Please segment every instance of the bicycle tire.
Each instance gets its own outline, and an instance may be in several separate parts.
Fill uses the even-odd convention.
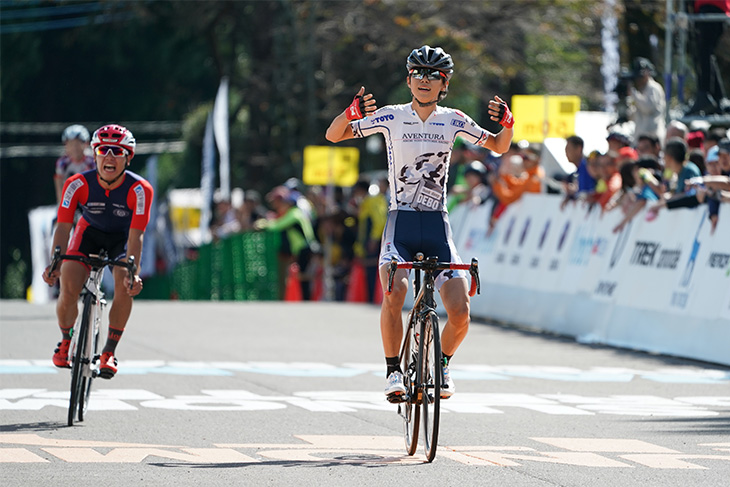
[[[87,335],[91,340],[90,348],[87,357],[88,361],[84,360],[83,368],[80,401],[78,409],[78,420],[83,421],[88,408],[93,380],[93,371],[91,370],[93,359],[98,355],[99,337],[99,328],[95,322],[99,317],[100,309],[98,302],[96,304],[96,298],[90,295],[94,302],[90,308],[91,316],[88,318]]]
[[[403,348],[404,352],[401,358],[401,368],[404,374],[404,384],[406,388],[406,401],[398,406],[402,411],[402,415],[404,422],[404,437],[407,454],[413,456],[417,450],[420,421],[420,410],[416,401],[417,397],[417,392],[414,387],[417,382],[416,366],[414,361],[415,355],[415,344],[412,338],[412,331],[415,324],[411,324],[408,328],[404,338],[405,342]]]
[[[89,313],[91,302],[91,295],[85,295],[83,299],[83,305],[80,326],[74,333],[77,337],[76,346],[73,356],[72,373],[68,415],[67,422],[68,426],[72,426],[80,403],[84,385],[83,376],[85,351],[86,347]]]
[[[423,438],[424,451],[428,462],[432,462],[435,458],[438,442],[440,418],[440,393],[443,376],[443,365],[439,331],[438,316],[431,310],[422,322],[421,343],[421,369],[423,376],[424,391],[422,404]]]

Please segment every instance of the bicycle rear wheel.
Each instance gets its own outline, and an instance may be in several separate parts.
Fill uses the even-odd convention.
[[[99,343],[99,327],[96,322],[99,318],[100,309],[99,305],[94,301],[97,299],[89,295],[94,303],[90,302],[89,312],[90,316],[86,323],[88,323],[86,333],[91,342],[85,347],[89,350],[85,354],[85,358],[82,370],[82,381],[78,412],[78,420],[83,422],[88,406],[91,392],[91,388],[94,376],[92,368],[93,360],[97,358]]]
[[[432,462],[436,454],[438,440],[440,417],[440,392],[443,375],[443,364],[439,332],[438,317],[435,312],[430,312],[423,321],[421,334],[422,340],[421,357],[424,391],[422,405],[423,431],[423,439],[424,449],[428,462]]]
[[[415,360],[416,356],[416,344],[412,336],[413,327],[409,325],[404,339],[403,352],[401,359],[401,368],[404,374],[404,384],[406,388],[406,401],[399,405],[399,412],[403,418],[404,422],[404,435],[406,450],[408,455],[414,455],[417,448],[420,422],[420,412],[417,400],[417,392],[415,386],[417,383],[416,364]]]

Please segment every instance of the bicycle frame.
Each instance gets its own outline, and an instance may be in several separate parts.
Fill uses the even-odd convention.
[[[71,366],[71,385],[68,415],[68,425],[73,426],[74,417],[78,412],[78,420],[82,422],[89,403],[92,380],[97,377],[99,365],[98,341],[103,313],[102,309],[105,304],[104,295],[101,289],[101,283],[104,269],[108,266],[118,266],[126,268],[129,274],[131,287],[136,269],[133,256],[129,257],[127,261],[109,260],[106,251],[101,250],[98,255],[81,256],[77,255],[60,255],[60,248],[56,247],[50,269],[51,273],[62,260],[71,260],[78,261],[90,266],[89,275],[80,296],[83,306],[78,318],[71,332],[72,338],[68,359]]]
[[[417,447],[421,417],[424,431],[423,440],[427,462],[433,461],[436,452],[440,419],[440,400],[443,362],[435,297],[435,275],[439,270],[452,269],[460,269],[469,270],[472,278],[470,297],[479,292],[478,263],[474,258],[470,264],[439,262],[436,256],[424,259],[422,253],[416,255],[417,261],[400,263],[392,259],[389,270],[389,280],[386,293],[390,294],[396,269],[414,269],[415,273],[413,281],[415,298],[413,306],[407,317],[408,322],[400,352],[401,369],[403,370],[406,393],[402,403],[398,407],[398,412],[404,421],[404,434],[407,453],[413,455]]]

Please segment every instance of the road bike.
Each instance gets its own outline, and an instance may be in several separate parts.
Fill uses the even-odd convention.
[[[443,376],[443,360],[440,340],[439,325],[434,294],[436,276],[439,271],[454,270],[469,270],[471,277],[470,297],[481,291],[478,272],[478,261],[474,257],[470,264],[443,262],[439,262],[437,257],[424,258],[423,253],[417,253],[415,262],[398,262],[394,257],[389,265],[387,293],[392,292],[393,279],[397,269],[411,269],[415,271],[413,280],[414,304],[408,315],[406,329],[400,351],[399,359],[404,378],[406,393],[399,398],[398,413],[403,418],[405,444],[408,455],[413,455],[417,448],[420,425],[423,425],[423,445],[428,463],[432,462],[436,454],[439,430],[440,414],[440,394]]]
[[[56,247],[50,267],[49,274],[54,271],[61,261],[66,260],[78,261],[89,266],[90,270],[89,275],[80,296],[82,309],[71,331],[71,342],[68,360],[71,365],[71,384],[68,414],[68,426],[72,426],[76,415],[79,421],[83,421],[88,407],[93,379],[99,375],[99,335],[103,312],[106,302],[104,294],[101,288],[101,284],[105,267],[117,266],[126,268],[129,274],[130,288],[135,279],[136,267],[133,255],[127,261],[119,260],[111,260],[103,248],[97,256],[93,254],[88,256],[60,254],[60,247]]]

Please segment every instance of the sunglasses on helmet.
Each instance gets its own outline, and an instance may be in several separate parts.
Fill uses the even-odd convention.
[[[95,147],[95,154],[99,156],[106,156],[110,151],[114,157],[119,157],[126,156],[130,153],[124,148],[119,146],[102,146],[104,145]]]
[[[442,79],[446,79],[446,74],[441,71],[433,69],[427,68],[415,68],[410,70],[410,75],[413,79],[420,80],[424,78],[424,77],[429,80],[434,81]]]

